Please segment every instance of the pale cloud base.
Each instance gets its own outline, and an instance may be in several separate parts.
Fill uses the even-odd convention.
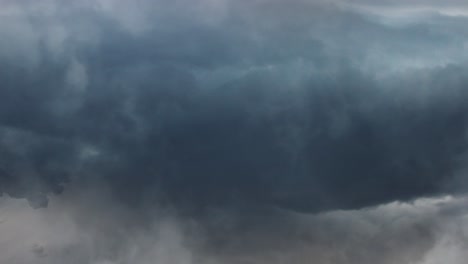
[[[393,203],[373,208],[351,211],[336,211],[314,215],[285,212],[283,226],[275,230],[258,228],[248,231],[236,228],[229,228],[227,222],[239,220],[226,218],[219,224],[224,233],[210,233],[203,223],[181,217],[166,210],[153,211],[150,224],[138,224],[137,214],[127,214],[124,210],[102,203],[90,205],[89,196],[60,201],[52,198],[49,208],[32,210],[24,200],[5,197],[0,200],[0,264],[82,263],[96,264],[151,263],[179,264],[214,263],[311,263],[326,264],[330,263],[357,264],[385,263],[432,264],[440,263],[453,264],[462,264],[468,255],[467,225],[468,213],[465,209],[467,198],[446,197],[434,199],[421,199],[411,203]],[[213,218],[220,216],[213,212]]]

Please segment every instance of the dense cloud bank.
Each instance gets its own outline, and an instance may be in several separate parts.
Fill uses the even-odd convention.
[[[359,208],[394,201],[453,192],[462,180],[466,135],[467,113],[466,66],[463,53],[466,46],[465,18],[425,12],[407,16],[406,24],[392,23],[392,17],[365,12],[359,3],[355,5],[337,2],[279,1],[203,1],[190,5],[186,2],[144,1],[133,4],[110,1],[68,3],[64,1],[22,2],[2,2],[0,34],[0,125],[1,162],[0,191],[14,197],[28,197],[34,206],[46,206],[48,194],[61,192],[69,182],[84,186],[100,185],[110,190],[119,201],[133,205],[151,205],[157,201],[187,208],[202,208],[214,206],[275,206],[313,212],[332,209]]]

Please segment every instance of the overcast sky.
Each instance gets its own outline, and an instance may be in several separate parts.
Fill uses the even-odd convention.
[[[465,1],[307,0],[139,0],[135,1],[103,0],[50,0],[28,1],[0,0],[0,194],[0,263],[88,263],[92,264],[155,263],[341,263],[345,264],[398,263],[418,264],[463,263],[468,249],[466,215],[468,179],[466,175],[468,102],[468,5]]]

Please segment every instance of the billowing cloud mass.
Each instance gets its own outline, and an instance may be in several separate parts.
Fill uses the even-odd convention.
[[[467,241],[453,229],[463,228],[465,215],[466,174],[468,109],[468,28],[468,5],[462,1],[273,0],[180,0],[176,1],[62,0],[21,1],[0,0],[0,195],[4,195],[0,209],[10,219],[21,219],[31,230],[29,236],[17,221],[0,223],[0,241],[0,263],[62,263],[71,256],[76,263],[289,263],[365,263],[462,263]],[[17,247],[24,242],[35,244],[29,254]],[[23,205],[25,198],[32,208]],[[275,253],[285,250],[283,257]]]

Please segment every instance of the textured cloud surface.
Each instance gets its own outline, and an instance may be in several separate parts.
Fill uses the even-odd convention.
[[[314,255],[318,263],[436,263],[447,254],[460,264],[465,247],[463,237],[450,229],[462,226],[465,212],[461,211],[466,189],[466,159],[468,112],[468,55],[468,6],[462,1],[425,1],[213,0],[67,1],[63,0],[19,1],[0,0],[0,194],[6,197],[0,207],[11,218],[23,218],[32,229],[44,230],[37,237],[54,235],[60,227],[68,231],[47,240],[53,252],[38,243],[27,256],[16,245],[35,236],[16,232],[19,226],[0,227],[12,239],[0,240],[11,254],[0,252],[0,263],[29,263],[39,256],[46,263],[60,263],[71,253],[78,263],[149,263],[155,254],[162,255],[161,263],[197,263],[201,260],[226,263],[283,263],[292,258],[303,264]],[[296,227],[306,238],[284,236]],[[452,196],[440,210],[436,197]],[[243,246],[236,246],[252,240],[251,253]],[[394,218],[410,218],[409,222],[392,222]],[[22,206],[25,198],[36,211]],[[291,252],[279,257],[274,250]],[[93,201],[83,199],[91,191]],[[172,259],[175,251],[184,259]],[[321,227],[331,234],[327,239]],[[110,234],[123,228],[122,234]]]
[[[140,204],[163,198],[171,202],[197,206],[257,203],[309,211],[363,207],[396,200],[404,200],[446,192],[462,162],[466,138],[466,100],[463,52],[465,45],[464,19],[427,14],[406,26],[387,25],[376,17],[340,3],[263,1],[233,3],[229,1],[202,1],[196,4],[142,1],[137,4],[124,4],[112,1],[92,3],[80,2],[72,4],[56,0],[37,3],[3,3],[2,20],[1,78],[2,191],[12,196],[27,197],[38,206],[46,202],[45,194],[61,191],[68,181],[108,186],[122,201]]]

